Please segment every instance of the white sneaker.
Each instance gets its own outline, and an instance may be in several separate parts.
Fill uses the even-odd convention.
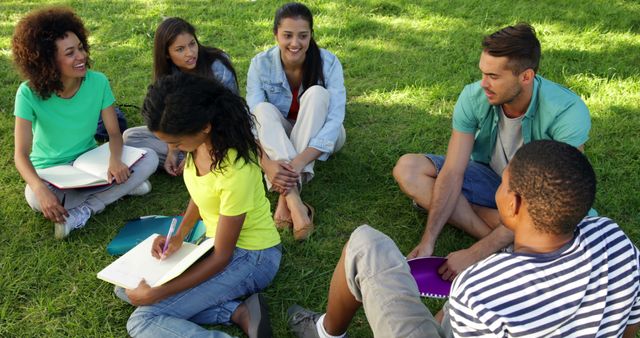
[[[128,193],[128,195],[133,196],[140,196],[148,194],[152,190],[152,186],[149,180],[145,180],[143,183],[138,186]]]
[[[91,216],[91,209],[84,203],[79,206],[68,210],[69,215],[64,223],[54,223],[54,235],[56,239],[63,239],[67,237],[70,233],[72,231],[83,227]]]

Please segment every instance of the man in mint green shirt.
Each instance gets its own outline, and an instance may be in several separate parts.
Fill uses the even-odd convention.
[[[482,80],[466,86],[460,95],[454,109],[452,134],[449,143],[446,157],[429,154],[404,154],[395,166],[393,173],[401,189],[418,205],[428,210],[429,214],[422,239],[413,251],[408,254],[409,258],[433,255],[436,240],[446,222],[479,239],[476,243],[469,248],[450,253],[447,262],[440,269],[443,278],[451,280],[460,272],[469,266],[510,245],[513,241],[513,234],[501,224],[500,216],[496,208],[494,196],[501,179],[502,172],[515,153],[521,146],[534,140],[548,139],[567,143],[583,151],[591,125],[588,109],[580,97],[568,89],[536,74],[540,57],[540,44],[532,27],[526,23],[504,28],[484,38],[479,67],[482,73]]]

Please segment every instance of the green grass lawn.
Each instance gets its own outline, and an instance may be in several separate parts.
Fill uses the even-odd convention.
[[[398,157],[407,152],[445,152],[450,133],[452,108],[464,85],[481,78],[477,67],[481,37],[509,24],[527,20],[537,28],[543,51],[540,74],[576,91],[589,106],[594,124],[585,150],[600,178],[595,208],[618,222],[636,244],[640,239],[640,6],[636,1],[602,0],[478,1],[376,1],[358,0],[346,2],[308,1],[316,20],[315,35],[320,46],[333,51],[343,63],[348,99],[345,125],[348,137],[345,147],[329,161],[316,164],[316,178],[303,190],[303,197],[317,209],[316,231],[307,243],[295,243],[290,232],[281,233],[285,250],[279,274],[266,292],[270,305],[273,326],[277,337],[290,337],[286,325],[286,308],[295,302],[319,311],[325,308],[330,277],[342,247],[352,229],[366,222],[391,235],[404,253],[413,248],[422,233],[425,217],[414,212],[392,178],[391,171]],[[43,4],[36,1],[0,1],[0,253],[0,337],[87,337],[126,336],[125,322],[134,308],[113,297],[112,286],[95,278],[96,273],[114,259],[104,249],[126,219],[147,214],[177,214],[185,208],[188,196],[181,180],[158,174],[151,178],[154,190],[147,196],[128,198],[107,208],[105,212],[92,218],[84,230],[73,233],[67,241],[54,241],[52,224],[30,209],[23,198],[24,183],[13,165],[13,108],[15,92],[21,80],[11,62],[10,44],[15,24],[26,12]],[[93,68],[108,75],[118,103],[140,105],[151,78],[153,32],[163,16],[181,16],[196,25],[202,43],[220,47],[232,57],[243,90],[251,57],[275,44],[271,31],[274,11],[282,2],[266,1],[109,1],[87,0],[62,2],[75,8],[91,33]],[[439,256],[468,246],[474,241],[463,233],[446,227],[435,251]],[[363,313],[358,314],[349,332],[353,338],[372,336]],[[141,125],[141,118],[135,110],[126,111],[130,125]],[[433,312],[441,306],[441,301],[429,300],[427,304]],[[232,334],[242,334],[234,327],[217,327]]]

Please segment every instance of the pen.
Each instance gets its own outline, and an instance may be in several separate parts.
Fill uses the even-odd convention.
[[[170,227],[168,231],[167,237],[166,237],[164,246],[162,252],[162,256],[165,253],[168,247],[169,242],[173,234],[175,226],[177,222],[177,219],[174,217],[172,220]]]

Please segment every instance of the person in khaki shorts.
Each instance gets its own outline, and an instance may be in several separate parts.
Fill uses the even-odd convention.
[[[595,199],[596,183],[594,171],[585,156],[573,146],[560,142],[547,140],[528,143],[518,150],[505,170],[495,197],[501,220],[514,234],[514,251],[495,254],[471,266],[456,277],[453,283],[449,300],[434,318],[420,300],[418,289],[404,257],[390,238],[367,225],[360,226],[354,231],[345,247],[332,277],[325,314],[314,313],[294,304],[289,310],[289,326],[299,338],[344,337],[351,320],[359,308],[363,307],[375,337],[463,337],[472,336],[495,337],[635,337],[640,321],[640,255],[638,249],[612,220],[604,217],[585,217]]]

